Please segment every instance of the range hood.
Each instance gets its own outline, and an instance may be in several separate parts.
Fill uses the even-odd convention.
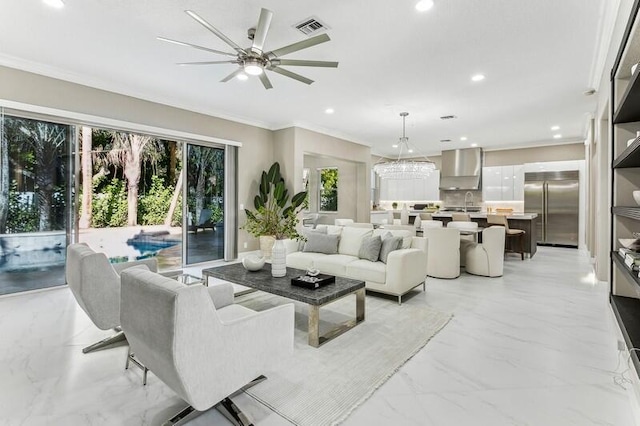
[[[477,190],[481,189],[482,158],[482,148],[469,148],[465,149],[448,150],[442,151],[442,160],[439,190]]]

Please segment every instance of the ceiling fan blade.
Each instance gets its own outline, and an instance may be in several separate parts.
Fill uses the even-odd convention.
[[[190,10],[184,11],[195,20],[215,35],[230,46],[235,50],[240,53],[247,53],[241,47],[231,40],[220,31],[214,27],[209,23],[197,14]]]
[[[195,62],[191,62],[177,63],[176,65],[184,66],[193,65],[207,65],[222,64],[226,64],[230,63],[234,64],[238,64],[238,62],[234,60],[232,61],[213,61]]]
[[[193,48],[206,51],[213,53],[227,56],[236,58],[237,54],[216,50],[205,47],[192,44],[175,40],[169,39],[162,37],[157,37],[158,40],[174,44]]]
[[[272,89],[273,87],[270,81],[265,72],[264,72],[259,75],[259,77],[260,79],[266,90],[267,89]]]
[[[269,68],[269,70],[280,74],[287,77],[297,80],[301,82],[309,85],[313,83],[314,81],[303,76],[285,69],[277,67],[273,67]]]
[[[334,67],[334,68],[338,67],[338,62],[328,61],[299,60],[287,59],[275,59],[271,62],[276,64],[274,65],[295,66],[323,67]]]
[[[243,68],[241,67],[238,68],[238,69],[233,72],[223,79],[222,78],[221,82],[227,82],[231,80],[237,76],[239,74],[243,72]]]
[[[279,57],[291,53],[314,46],[325,42],[330,41],[330,37],[326,34],[321,34],[302,41],[298,42],[292,44],[272,51],[267,53],[270,58]]]
[[[251,49],[255,51],[257,50],[262,54],[264,44],[271,22],[274,13],[269,10],[262,8],[261,11],[258,22],[255,32],[252,47]]]

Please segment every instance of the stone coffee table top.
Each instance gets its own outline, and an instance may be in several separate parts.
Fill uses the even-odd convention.
[[[202,269],[203,278],[210,276],[237,284],[242,285],[312,305],[323,305],[365,287],[364,281],[349,279],[336,276],[335,283],[329,284],[316,289],[308,289],[291,285],[291,279],[305,275],[307,271],[288,267],[286,277],[277,278],[271,277],[271,264],[266,264],[261,270],[253,272],[248,271],[239,263],[218,267]]]

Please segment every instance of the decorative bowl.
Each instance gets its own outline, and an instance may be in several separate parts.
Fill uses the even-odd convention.
[[[265,263],[265,257],[259,257],[255,255],[249,255],[242,260],[242,265],[243,263],[244,268],[251,272],[261,270]]]
[[[635,201],[639,206],[640,204],[640,190],[634,190],[632,194]]]
[[[627,248],[629,248],[636,240],[636,238],[619,238],[618,240],[622,247]]]

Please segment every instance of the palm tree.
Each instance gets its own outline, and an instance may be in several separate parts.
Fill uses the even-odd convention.
[[[82,188],[81,215],[79,221],[79,228],[85,229],[91,227],[92,213],[92,203],[93,187],[92,183],[93,175],[92,146],[92,128],[83,126],[81,131],[82,133],[82,142],[81,146],[82,152],[81,160],[82,180]]]
[[[34,180],[39,213],[39,231],[51,230],[51,216],[56,180],[61,165],[58,160],[61,156],[60,150],[67,138],[67,126],[39,121],[24,119],[16,119],[19,123],[19,130],[26,139],[32,150],[34,156],[35,166]]]
[[[146,160],[156,161],[158,154],[156,140],[151,136],[120,132],[113,132],[113,144],[112,148],[107,155],[107,160],[112,164],[123,169],[124,174],[127,184],[127,199],[128,209],[127,224],[134,227],[137,223],[138,193],[142,162]]]
[[[4,116],[0,114],[0,234],[4,234],[6,231],[6,227],[8,214],[9,196],[9,164],[8,145],[5,127]]]

